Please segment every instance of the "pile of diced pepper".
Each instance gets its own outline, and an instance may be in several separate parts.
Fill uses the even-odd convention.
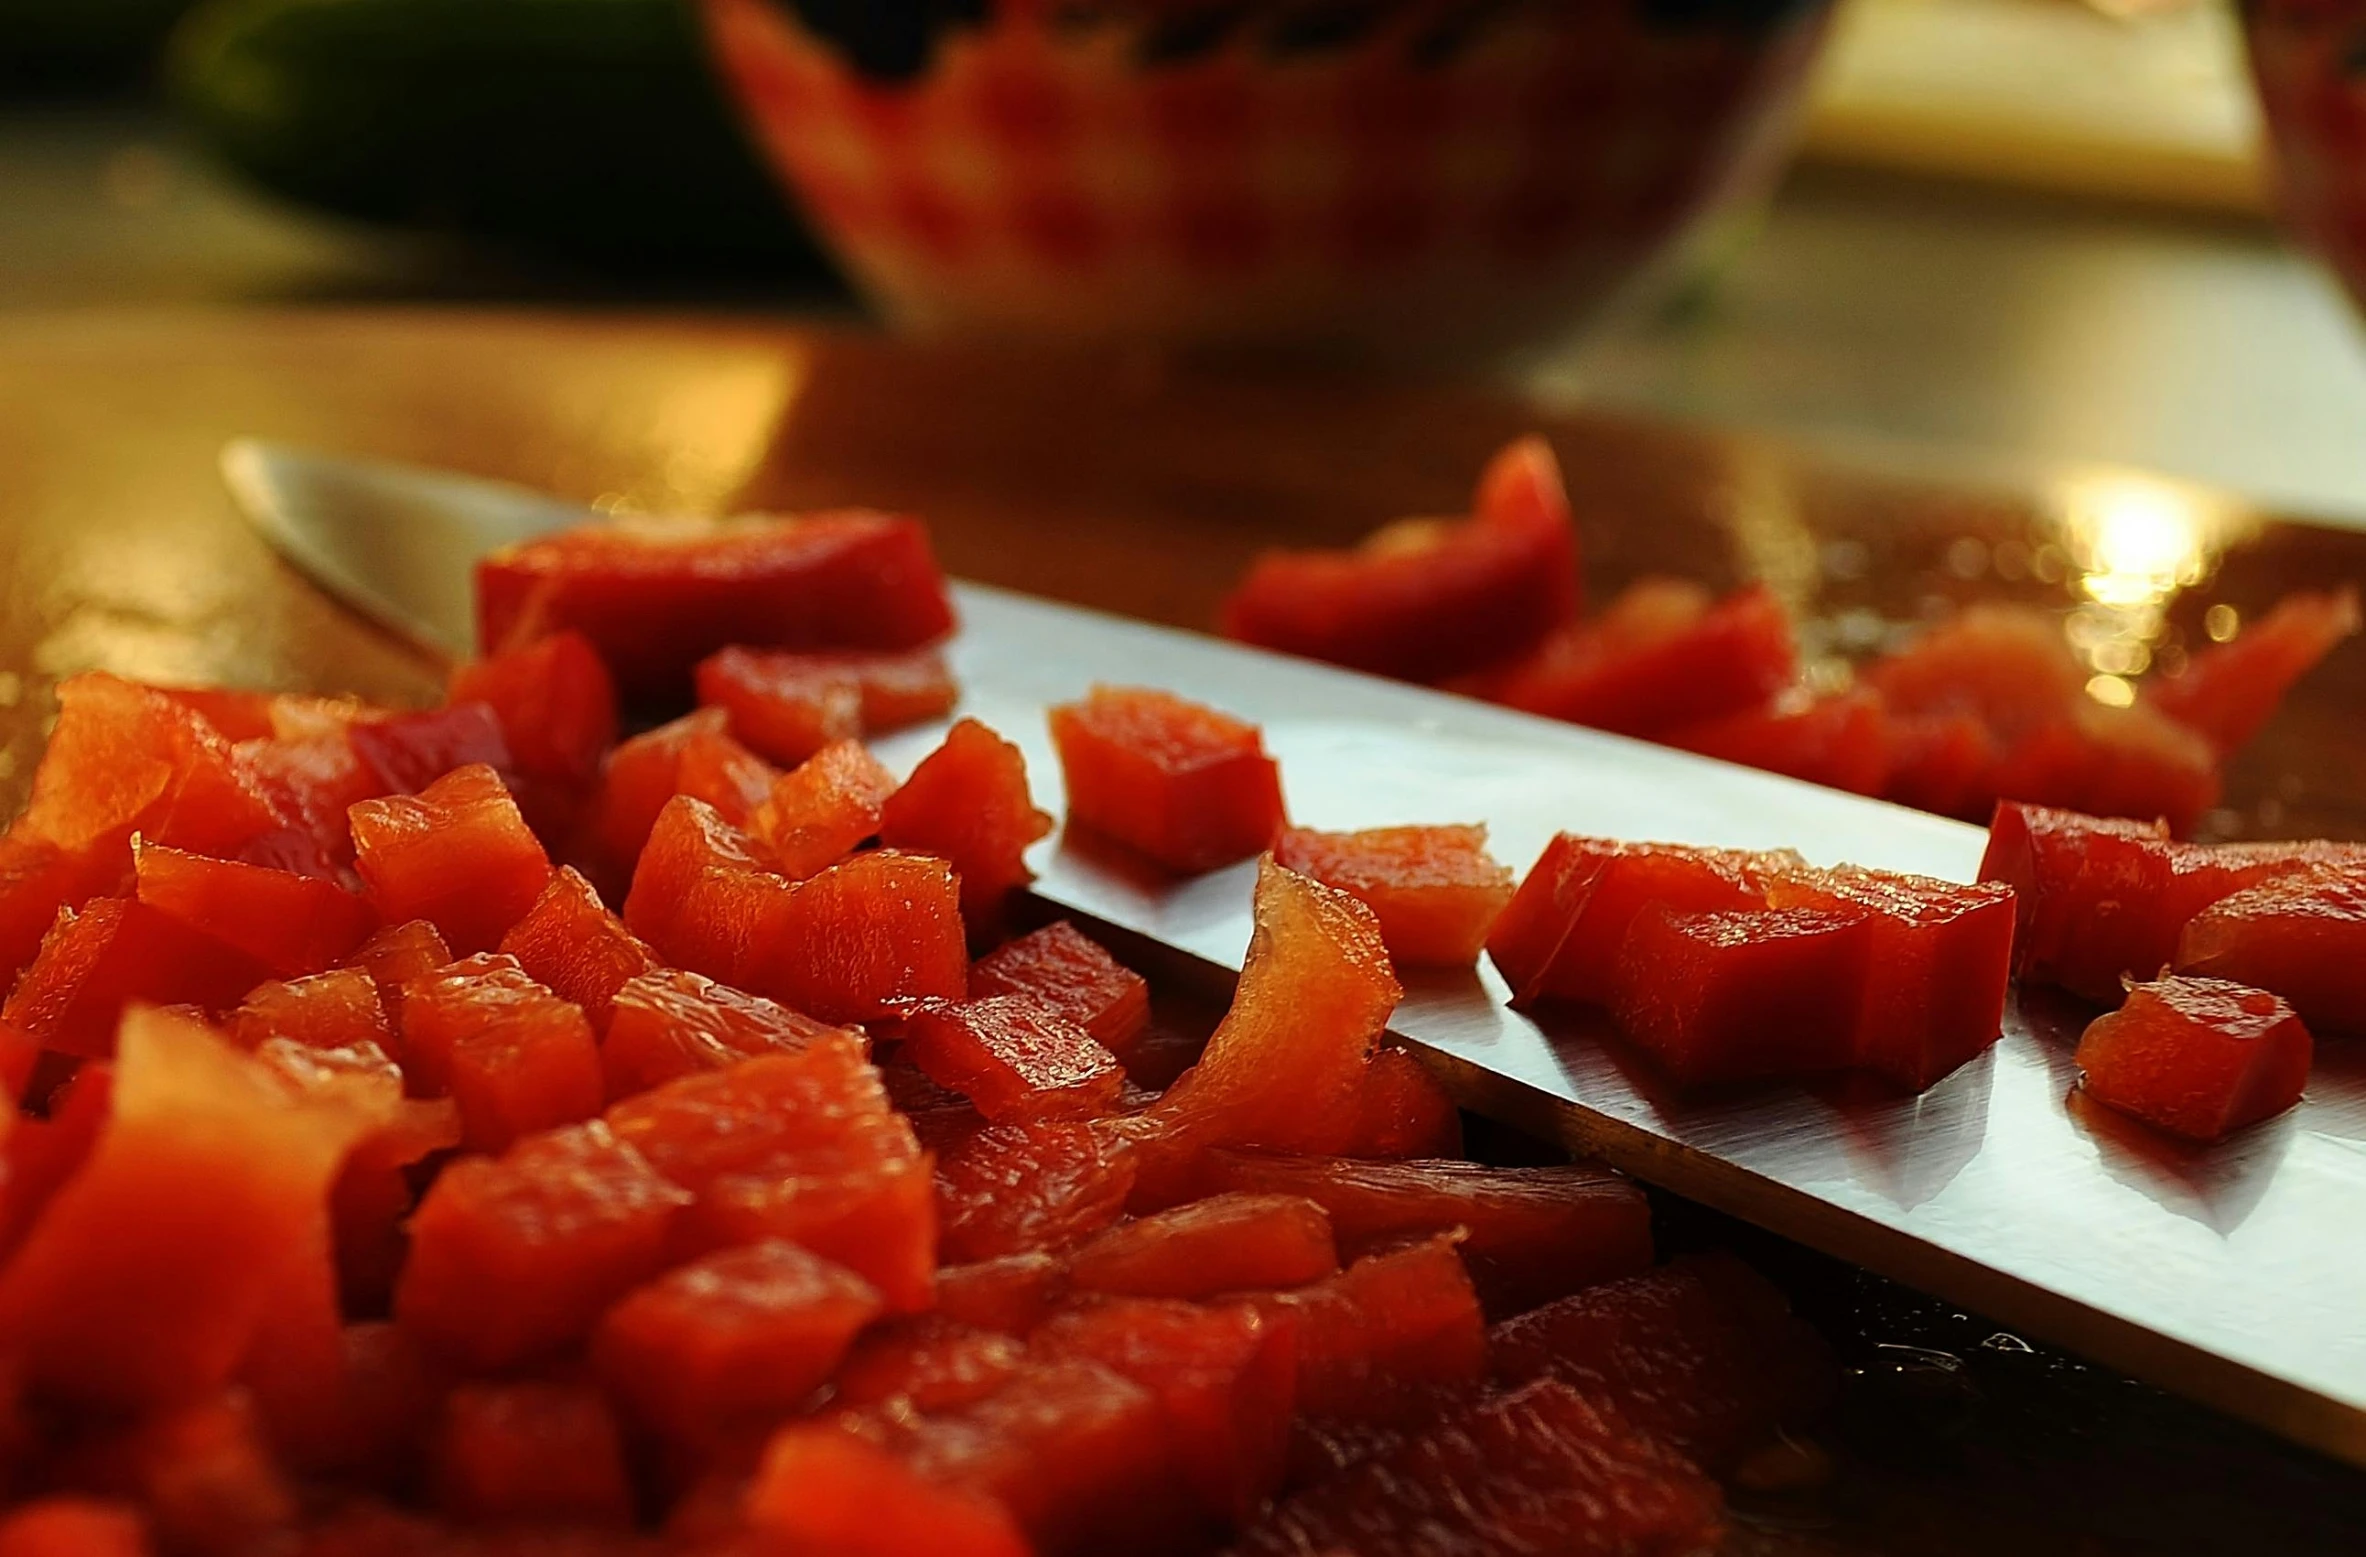
[[[964,718],[900,781],[863,741],[956,713],[947,593],[916,522],[854,511],[792,520],[636,521],[526,544],[480,569],[482,658],[455,671],[444,707],[407,713],[336,699],[69,679],[27,809],[0,842],[0,1074],[18,1101],[0,1150],[0,1557],[85,1553],[771,1552],[859,1557],[1095,1551],[1692,1553],[1718,1543],[1725,1478],[1826,1402],[1831,1362],[1771,1285],[1722,1256],[1656,1264],[1645,1196],[1605,1169],[1469,1162],[1455,1105],[1417,1056],[1384,1041],[1402,964],[1493,962],[1521,1006],[1599,1005],[1646,1063],[1691,1086],[1861,1068],[1913,1089],[1937,1083],[1997,1038],[2010,966],[2097,997],[2163,962],[2250,978],[2334,1029],[2361,1022],[2352,990],[2288,932],[2360,856],[2331,844],[2213,853],[2152,830],[2008,806],[1982,884],[1966,886],[1769,854],[1559,837],[1517,889],[1475,825],[1326,833],[1287,825],[1279,769],[1255,725],[1156,690],[1098,687],[1048,713],[1073,829],[1181,876],[1257,857],[1254,937],[1230,1007],[1210,1033],[1082,928],[1031,907],[1026,851],[1050,831],[1017,746]],[[2099,1095],[2191,1135],[2230,1129],[2298,1096],[2288,1009],[2241,994],[2176,1007],[2191,1029],[2160,1038],[2133,997],[2081,1049]],[[2179,910],[2127,911],[2129,871],[2161,872]],[[620,740],[621,710],[674,715]]]

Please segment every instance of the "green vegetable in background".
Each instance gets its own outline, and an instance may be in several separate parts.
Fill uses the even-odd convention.
[[[210,148],[264,187],[292,199],[350,215],[516,239],[590,259],[762,266],[768,273],[818,275],[822,264],[724,103],[687,0],[211,0],[188,17],[173,38],[168,66],[175,99]]]
[[[134,76],[144,69],[172,23],[191,6],[192,0],[0,0],[0,87],[29,86],[47,89],[103,84]]]

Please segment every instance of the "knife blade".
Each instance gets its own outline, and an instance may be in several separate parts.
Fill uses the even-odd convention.
[[[1629,1059],[1596,1019],[1511,1012],[1501,980],[1486,966],[1465,972],[1411,973],[1391,1033],[1428,1058],[1462,1105],[1557,1140],[1664,1187],[2357,1463],[2366,1465],[2366,1242],[2349,1231],[2366,1191],[2366,1064],[2325,1055],[2299,1110],[2205,1151],[2169,1148],[2074,1102],[2071,1054],[2081,1014],[2018,991],[1998,1045],[1921,1095],[1904,1097],[1846,1079],[1702,1098],[1678,1096]],[[1430,691],[967,583],[955,585],[963,627],[949,649],[964,707],[1022,746],[1039,802],[1058,814],[1062,787],[1042,711],[1099,681],[1163,686],[1259,722],[1280,764],[1293,817],[1337,829],[1417,821],[1485,821],[1501,858],[1527,862],[1556,831],[1754,848],[1795,847],[1817,863],[1850,862],[1969,880],[1985,837],[1976,827]],[[599,517],[546,496],[468,479],[242,442],[225,455],[225,472],[246,515],[283,555],[336,596],[443,653],[466,653],[468,564],[493,546]],[[1058,833],[1033,854],[1039,898],[1216,970],[1237,972],[1248,942],[1251,865],[1180,882],[1153,876]],[[938,725],[879,741],[882,759],[904,772],[942,735]]]

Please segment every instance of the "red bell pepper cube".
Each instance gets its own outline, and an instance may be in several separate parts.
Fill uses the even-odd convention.
[[[681,789],[679,779],[683,750],[696,734],[725,735],[726,718],[719,710],[703,709],[620,742],[604,756],[587,826],[603,866],[619,879],[628,881],[661,811]]]
[[[859,854],[785,890],[785,904],[757,928],[743,982],[756,991],[829,1022],[861,1021],[894,1015],[909,1001],[930,997],[959,1000],[965,996],[968,965],[957,879],[943,860],[884,849]]]
[[[415,977],[451,963],[455,958],[434,925],[422,919],[388,925],[371,935],[346,961],[346,966],[366,972],[376,986],[390,1028],[399,1036],[402,1022],[402,987]]]
[[[356,866],[380,915],[388,924],[423,918],[433,924],[453,951],[462,954],[490,950],[532,907],[550,881],[551,864],[497,774],[490,766],[476,765],[450,771],[414,796],[395,796],[358,803],[350,813],[356,848]]]
[[[685,970],[661,968],[632,979],[617,992],[601,1050],[609,1100],[615,1101],[684,1075],[723,1068],[766,1053],[799,1051],[826,1034],[855,1039],[856,1035]]]
[[[1075,1023],[1123,1059],[1150,1021],[1148,981],[1120,964],[1103,948],[1064,920],[1014,939],[972,965],[968,984],[973,995],[981,999],[1004,994],[1027,995]]]
[[[1336,1274],[1341,1268],[1330,1219],[1319,1203],[1301,1196],[1232,1192],[1218,1194],[1111,1228],[1077,1249],[1069,1261],[1068,1280],[1076,1290],[1140,1297],[1198,1299],[1230,1292],[1297,1287]]]
[[[1374,1055],[1360,1087],[1357,1121],[1340,1153],[1349,1157],[1379,1160],[1455,1158],[1464,1154],[1460,1108],[1423,1063],[1408,1050],[1384,1044]]]
[[[1029,1557],[1036,1551],[1002,1503],[986,1492],[931,1480],[908,1458],[831,1419],[792,1423],[772,1437],[745,1498],[748,1525],[794,1549],[858,1552],[875,1557]]]
[[[1869,914],[1870,948],[1851,1046],[1854,1062],[1914,1091],[1923,1090],[1994,1043],[2000,1035],[2011,963],[2016,907],[2011,889],[2000,883],[1961,884],[1901,873],[1842,867],[1779,878],[1769,885],[1770,906]]]
[[[656,955],[601,903],[588,881],[570,867],[556,871],[533,908],[505,934],[498,949],[516,960],[527,975],[584,1011],[596,1032],[605,1032],[615,995],[628,981],[657,969]]]
[[[1472,515],[1461,520],[1410,520],[1387,526],[1351,550],[1263,551],[1222,607],[1222,632],[1240,641],[1385,675],[1428,681],[1472,671],[1518,654],[1576,615],[1578,589],[1576,537],[1558,465],[1544,440],[1530,436],[1497,453],[1481,478]]]
[[[522,777],[570,787],[585,785],[597,775],[603,757],[617,740],[618,716],[614,683],[596,648],[581,633],[559,632],[515,651],[463,664],[454,670],[447,693],[452,705],[483,704],[498,720],[509,756]]]
[[[1351,1257],[1417,1237],[1464,1229],[1460,1252],[1490,1313],[1517,1313],[1580,1288],[1650,1268],[1653,1252],[1649,1206],[1639,1188],[1621,1176],[1588,1164],[1519,1168],[1493,1167],[1460,1161],[1378,1162],[1221,1149],[1208,1155],[1199,1178],[1211,1190],[1301,1197],[1324,1207],[1342,1251]]]
[[[140,903],[233,947],[283,979],[323,971],[353,951],[377,925],[377,916],[367,902],[331,881],[151,845],[135,842],[136,893]]]
[[[1136,1182],[1136,1150],[1097,1124],[1078,1122],[1027,1122],[993,1125],[978,1124],[936,1145],[935,1201],[943,1259],[952,1264],[1064,1248],[1110,1226],[1122,1217]]]
[[[694,674],[699,703],[725,711],[733,736],[769,760],[792,768],[832,743],[859,737],[864,731],[861,688],[854,676],[808,663],[803,656],[770,653],[733,646],[700,661]]]
[[[100,671],[70,677],[58,686],[59,716],[35,776],[20,828],[84,859],[119,859],[128,870],[127,842],[135,830],[150,841],[206,854],[227,855],[283,824],[271,803],[237,762],[232,746],[197,713],[164,693]]]
[[[480,765],[504,774],[510,770],[512,757],[498,715],[485,704],[467,703],[440,709],[357,720],[346,726],[347,738],[359,763],[379,794],[413,794],[424,790],[441,777],[465,766]]]
[[[312,1106],[294,1098],[255,1064],[200,1026],[165,1013],[136,1009],[124,1019],[108,1117],[79,1170],[58,1189],[0,1277],[0,1343],[20,1359],[24,1383],[60,1400],[133,1410],[197,1398],[225,1384],[257,1337],[258,1321],[292,1251],[319,1225],[331,1180],[365,1122],[351,1110]]]
[[[970,1002],[924,1001],[911,1011],[901,1026],[904,1051],[932,1080],[966,1096],[988,1120],[1088,1119],[1116,1112],[1126,1077],[1116,1057],[1076,1024],[1025,996],[1001,996]]]
[[[1034,878],[1024,852],[1052,829],[1052,818],[1032,805],[1024,759],[1018,748],[973,718],[957,722],[938,749],[925,758],[882,806],[880,836],[885,846],[947,859],[960,877],[962,911],[973,930],[999,926],[1010,893]]]
[[[1607,1007],[1620,1032],[1681,1084],[1696,1085],[1808,1074],[1851,1066],[1872,947],[1872,915],[1864,910],[1770,909],[1693,913],[1658,905],[1638,915],[1627,937]]]
[[[1511,871],[1488,854],[1484,826],[1404,826],[1335,834],[1296,827],[1285,830],[1275,847],[1276,862],[1360,899],[1374,910],[1390,957],[1399,965],[1466,966],[1473,961],[1514,891]]]
[[[2182,928],[2176,958],[2177,971],[2250,985],[2284,998],[2312,1032],[2331,1037],[2366,1033],[2366,990],[2360,987],[2361,958],[2366,956],[2366,863],[2320,867],[2278,875],[2211,903]]]
[[[897,789],[893,776],[859,742],[843,741],[824,748],[777,781],[749,818],[748,831],[769,867],[792,880],[803,880],[842,860],[860,844],[880,833],[886,800]]]
[[[548,1355],[585,1336],[616,1299],[657,1274],[667,1262],[674,1222],[693,1197],[654,1171],[642,1153],[597,1120],[525,1139],[497,1158],[468,1157],[447,1165],[425,1196],[411,1224],[412,1250],[394,1295],[397,1322],[444,1354],[473,1369],[498,1370]]]
[[[955,620],[924,529],[916,519],[848,509],[794,518],[756,517],[720,520],[639,520],[591,526],[511,547],[479,562],[476,574],[479,648],[497,653],[568,628],[583,632],[608,664],[628,705],[685,699],[695,663],[727,645],[808,649],[909,650],[950,632]]]
[[[1042,1251],[1029,1251],[982,1261],[946,1264],[937,1273],[938,1314],[954,1322],[1011,1335],[1026,1335],[1049,1315],[1065,1287],[1065,1264],[1060,1258]]]
[[[2291,1006],[2276,994],[2212,977],[2176,975],[2133,986],[2121,1008],[2097,1017],[2083,1033],[2075,1055],[2086,1094],[2180,1137],[2210,1142],[2290,1108],[2299,1101],[2314,1056],[2311,1032]]]
[[[1265,752],[1258,727],[1167,693],[1143,689],[1097,686],[1080,702],[1054,707],[1048,715],[1064,776],[1070,820],[1127,845],[1176,873],[1198,874],[1269,849],[1285,824],[1278,767]]]
[[[701,800],[678,795],[668,802],[641,853],[624,907],[624,923],[667,962],[732,983],[742,983],[742,972],[765,937],[765,928],[786,912],[791,884],[762,867],[747,837]]]
[[[210,1013],[230,1009],[271,972],[248,955],[136,900],[103,898],[90,901],[77,913],[59,919],[0,1010],[0,1026],[37,1045],[65,1053],[103,1058],[114,1053],[117,1023],[133,1003],[188,1005]]]
[[[348,1049],[371,1043],[389,1054],[401,1052],[373,979],[362,969],[343,967],[290,981],[265,983],[253,989],[224,1025],[225,1035],[242,1048],[253,1052],[270,1038],[287,1038],[314,1049]]]
[[[1703,755],[1859,794],[1882,795],[1890,780],[1892,764],[1891,722],[1879,693],[1863,686],[1819,696],[1786,696],[1763,708],[1745,710],[1667,730],[1660,737],[1665,743]]]
[[[10,980],[31,961],[62,910],[78,910],[96,896],[119,894],[126,889],[125,861],[72,854],[45,839],[32,836],[19,824],[0,836],[0,979]]]
[[[1429,1415],[1438,1393],[1476,1389],[1487,1370],[1487,1332],[1478,1299],[1456,1247],[1459,1235],[1448,1233],[1359,1259],[1337,1276],[1254,1299],[1262,1310],[1297,1322],[1297,1410],[1320,1419],[1398,1423]]]
[[[1701,606],[1693,590],[1642,584],[1594,621],[1560,629],[1519,662],[1473,677],[1464,689],[1517,709],[1622,733],[1651,735],[1761,706],[1792,682],[1798,665],[1788,613],[1765,585],[1748,586],[1712,606]]]
[[[527,976],[513,956],[482,953],[418,977],[405,986],[403,1007],[405,1074],[414,1095],[454,1097],[461,1111],[465,1146],[477,1152],[501,1152],[519,1138],[596,1116],[604,1101],[604,1082],[596,1040],[584,1012]]]
[[[2294,592],[2228,642],[2199,650],[2178,675],[2153,679],[2144,686],[2144,698],[2153,708],[2199,735],[2221,754],[2244,746],[2268,720],[2292,685],[2361,627],[2361,613],[2355,588],[2332,592]]]
[[[879,1293],[859,1275],[791,1244],[775,1240],[710,1254],[630,1293],[605,1315],[594,1338],[593,1353],[599,1376],[644,1419],[678,1441],[710,1439],[737,1423],[769,1421],[792,1413],[829,1379],[858,1333],[883,1311]]]

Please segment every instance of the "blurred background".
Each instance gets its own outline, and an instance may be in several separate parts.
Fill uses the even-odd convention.
[[[2279,187],[2237,10],[2223,0],[1838,0],[1597,0],[1540,8],[1515,4],[991,4],[977,0],[0,0],[0,309],[414,301],[778,312],[824,320],[1357,354],[1502,380],[1551,399],[1764,430],[1915,462],[2113,461],[2195,479],[2279,506],[2366,527],[2366,346],[2332,275],[2276,217],[2280,186],[2323,247],[2341,248],[2342,163],[2287,132]],[[2347,98],[2305,76],[2365,59],[2317,6],[2288,17],[2261,0],[2249,16],[2291,124],[2349,135]],[[1519,157],[1596,169],[1583,179],[1530,178],[1493,206],[1486,242],[1535,261],[1520,274],[1483,265],[1461,225],[1467,190]],[[1145,157],[1157,161],[1164,215],[1137,225]],[[1394,255],[1417,252],[1420,282],[1367,280]],[[1373,39],[1404,46],[1383,73]]]

